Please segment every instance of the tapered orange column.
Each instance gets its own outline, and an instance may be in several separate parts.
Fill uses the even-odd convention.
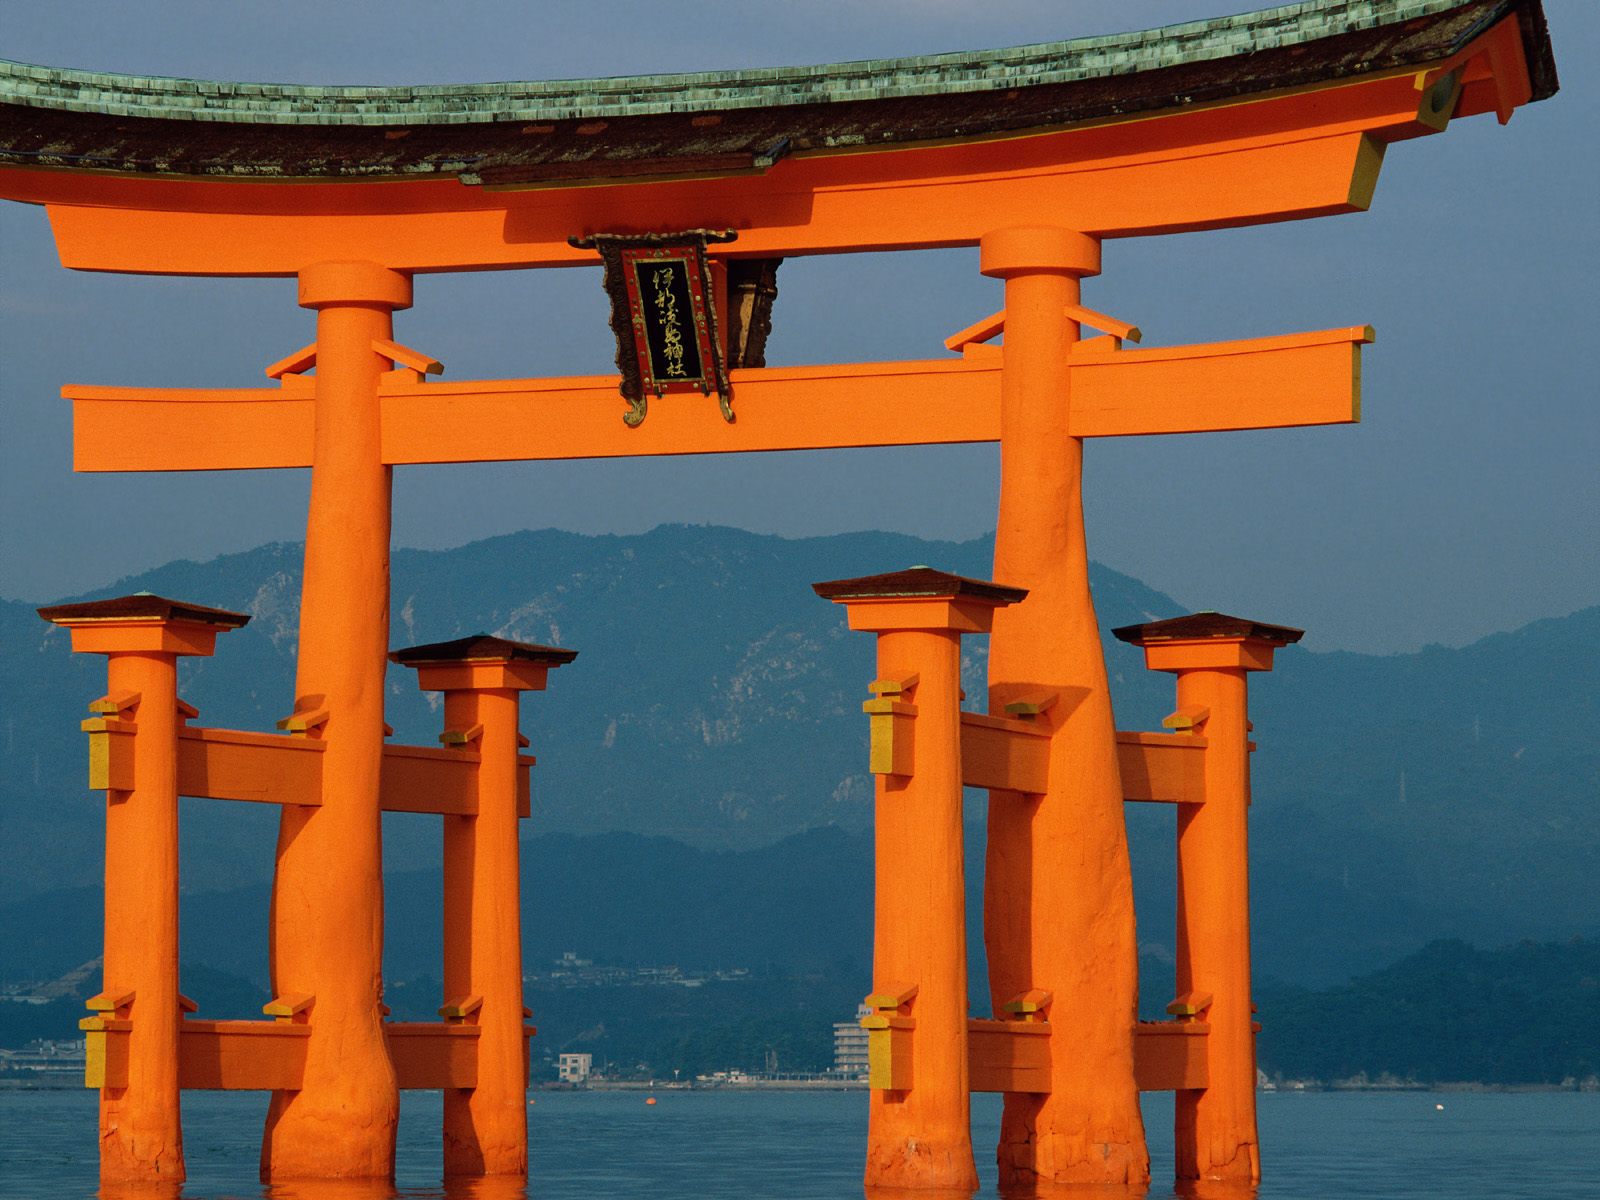
[[[281,818],[271,916],[272,980],[275,994],[301,993],[315,996],[303,1088],[273,1093],[262,1151],[262,1179],[392,1177],[398,1102],[396,1082],[381,1026],[382,896],[379,782],[383,740],[383,691],[388,624],[391,471],[381,461],[377,387],[387,363],[373,343],[391,337],[392,311],[411,304],[410,278],[368,262],[327,262],[300,273],[300,304],[317,310],[315,443],[302,595],[296,697],[297,723],[324,740],[322,806],[314,808],[285,807]]]
[[[527,1048],[523,1008],[518,815],[521,771],[518,723],[520,691],[545,689],[549,669],[572,661],[577,651],[478,636],[411,648],[390,655],[394,661],[417,669],[420,688],[444,692],[445,743],[478,756],[476,814],[444,817],[444,1019],[468,1022],[478,1027],[476,1087],[444,1091],[444,1175],[525,1175],[527,1171]]]
[[[100,1175],[103,1183],[183,1182],[185,1175],[179,1092],[179,842],[177,776],[177,657],[212,654],[217,633],[246,624],[248,616],[145,595],[39,609],[41,617],[71,630],[73,652],[108,655],[108,693],[90,707],[98,716],[83,723],[90,736],[90,786],[107,790],[103,990],[87,1004],[97,1015],[83,1022],[89,1038],[113,1028],[127,1028],[127,1086],[100,1088]],[[132,754],[111,755],[107,743],[112,738],[131,738]]]
[[[814,585],[819,595],[847,606],[850,628],[878,634],[876,698],[866,703],[872,727],[871,769],[876,773],[873,992],[867,997],[871,1069],[866,1186],[966,1192],[978,1186],[971,1146],[960,729],[960,636],[988,631],[996,608],[1022,599],[1022,591],[919,567],[902,572]]]
[[[1012,228],[990,233],[981,242],[981,270],[1006,281],[1001,414],[1001,479],[994,575],[1028,589],[1026,602],[996,614],[989,658],[990,709],[1002,714],[1007,703],[1056,699],[1038,719],[1053,731],[1048,792],[1040,798],[991,791],[985,881],[985,936],[994,1011],[1030,988],[1052,992],[1055,1027],[1049,1095],[1006,1094],[997,1162],[1002,1186],[1138,1182],[1148,1179],[1148,1158],[1133,1071],[1133,1035],[1137,998],[1137,957],[1131,877],[1110,697],[1089,583],[1082,505],[1083,442],[1068,434],[1071,406],[1069,359],[1079,330],[1065,310],[1079,301],[1079,278],[1100,271],[1099,243],[1081,234],[1054,228]]]
[[[1299,640],[1303,631],[1211,613],[1115,629],[1115,636],[1144,648],[1147,668],[1177,674],[1177,714],[1185,725],[1206,737],[1203,804],[1180,806],[1178,818],[1176,974],[1179,997],[1189,996],[1207,1023],[1208,1087],[1177,1092],[1175,1114],[1175,1173],[1178,1180],[1208,1180],[1255,1184],[1261,1176],[1255,1105],[1256,1071],[1251,985],[1247,810],[1250,802],[1247,672],[1272,669],[1274,649]]]

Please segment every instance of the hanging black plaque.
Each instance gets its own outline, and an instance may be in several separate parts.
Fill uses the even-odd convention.
[[[611,325],[616,338],[621,394],[631,403],[623,421],[635,427],[645,419],[649,397],[675,392],[716,393],[724,420],[734,419],[707,244],[733,240],[734,233],[696,230],[677,234],[607,235],[571,239],[574,246],[598,249],[605,266],[605,286],[612,303]]]

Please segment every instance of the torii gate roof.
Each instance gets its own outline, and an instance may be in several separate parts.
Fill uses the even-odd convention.
[[[1119,35],[998,50],[808,67],[584,81],[405,87],[308,87],[104,75],[0,62],[0,197],[47,205],[63,265],[79,269],[202,275],[293,275],[314,261],[364,259],[406,272],[591,265],[595,254],[568,244],[575,235],[700,228],[737,230],[723,256],[758,257],[972,245],[997,222],[1057,224],[1099,238],[1141,236],[1360,211],[1368,206],[1387,145],[1442,130],[1452,118],[1494,111],[1504,122],[1518,106],[1552,95],[1558,85],[1540,0],[1311,0],[1260,12]]]
[[[468,184],[547,184],[602,179],[765,170],[787,154],[814,154],[1011,136],[1391,72],[1445,60],[1506,15],[1517,15],[1534,101],[1557,90],[1555,68],[1539,0],[1314,0],[1261,11],[1134,32],[990,50],[798,67],[598,79],[429,86],[301,86],[102,74],[0,61],[0,104],[5,114],[0,163],[170,175],[295,179],[453,175]]]

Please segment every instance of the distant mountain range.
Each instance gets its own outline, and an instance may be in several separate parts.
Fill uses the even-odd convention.
[[[636,537],[588,537],[551,531],[514,534],[443,552],[395,552],[392,643],[397,646],[484,632],[578,648],[581,656],[522,706],[538,758],[532,832],[550,833],[530,844],[530,947],[575,949],[597,958],[703,955],[695,940],[729,949],[754,930],[771,946],[812,945],[821,957],[864,959],[869,916],[871,788],[859,702],[871,673],[872,638],[847,632],[840,611],[811,594],[810,582],[922,564],[988,577],[993,542],[940,543],[876,532],[792,541],[722,528],[666,526]],[[1372,970],[1443,936],[1487,945],[1597,933],[1594,882],[1600,871],[1600,606],[1465,646],[1389,657],[1283,651],[1273,674],[1252,679],[1255,781],[1251,836],[1257,963],[1262,972],[1310,987]],[[0,601],[0,907],[0,979],[43,976],[45,946],[81,961],[95,954],[102,830],[100,796],[84,791],[83,707],[104,689],[103,659],[69,655],[66,638],[18,601]],[[220,639],[216,658],[185,661],[181,687],[206,724],[266,730],[291,707],[301,547],[274,545],[204,563],[177,562],[100,589],[85,599],[142,590],[252,613],[250,626]],[[184,801],[184,873],[193,911],[234,912],[260,895],[270,875],[276,814],[263,806]],[[1142,945],[1157,962],[1171,949],[1173,813],[1162,806],[1129,806]],[[436,821],[395,815],[385,829],[392,904],[432,922],[428,873],[438,869]],[[1172,704],[1171,677],[1144,672],[1137,650],[1107,643],[1119,727],[1155,729]],[[1181,606],[1134,580],[1096,566],[1091,574],[1102,628],[1177,614]],[[391,667],[389,713],[398,741],[433,744],[440,717],[409,671]],[[966,690],[983,695],[983,639],[967,639]],[[262,970],[227,958],[219,938],[215,965],[259,980]],[[210,940],[192,918],[185,957]],[[1293,625],[1295,613],[1239,614]],[[983,796],[969,794],[970,816],[981,819]],[[393,952],[417,936],[391,934]]]

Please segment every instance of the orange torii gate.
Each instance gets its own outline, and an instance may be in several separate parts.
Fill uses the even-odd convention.
[[[112,680],[91,724],[92,781],[109,793],[106,978],[89,1023],[106,1180],[181,1179],[180,1088],[239,1087],[273,1091],[261,1166],[266,1179],[392,1175],[398,1088],[447,1087],[446,1172],[516,1175],[526,1171],[517,932],[477,908],[515,902],[514,818],[527,760],[516,757],[515,696],[572,653],[485,638],[395,653],[447,697],[444,749],[384,745],[391,469],[406,464],[999,441],[1002,472],[994,584],[931,573],[827,585],[881,641],[871,744],[880,793],[870,1184],[959,1189],[975,1183],[965,1105],[974,1086],[1006,1092],[999,1161],[1006,1184],[1142,1183],[1150,1171],[1137,1099],[1141,1084],[1178,1090],[1180,1178],[1257,1179],[1243,817],[1248,790],[1243,679],[1298,631],[1205,615],[1121,632],[1180,680],[1172,735],[1116,732],[1089,589],[1080,496],[1085,438],[1342,423],[1358,420],[1361,327],[1202,346],[1132,349],[1138,329],[1082,306],[1079,281],[1099,273],[1102,241],[1364,210],[1388,145],[1551,95],[1556,79],[1538,0],[1324,0],[1164,30],[975,54],[705,76],[452,88],[306,88],[118,77],[0,63],[0,197],[45,205],[64,266],[94,271],[295,277],[316,340],[270,366],[265,389],[70,386],[79,471],[312,467],[296,695],[282,735],[186,728],[172,664],[243,618],[154,596],[48,610],[81,649],[109,654]],[[1005,308],[945,342],[959,356],[911,362],[768,368],[762,352],[778,261],[790,255],[977,245],[982,273],[1005,281]],[[272,915],[273,1022],[198,1022],[176,988],[175,868],[132,889],[146,913],[127,919],[127,853],[166,853],[178,793],[283,805]],[[435,382],[441,364],[393,339],[417,272],[591,265],[605,259],[627,410],[615,376]],[[472,819],[447,838],[447,994],[439,1026],[384,1021],[380,813],[397,808]],[[1184,903],[1174,1024],[1137,1026],[1134,915],[1122,805],[1126,799],[1178,802]],[[996,1020],[966,1021],[959,889],[960,783],[991,787],[984,929]],[[951,662],[960,634],[991,628],[989,717],[957,712]]]

